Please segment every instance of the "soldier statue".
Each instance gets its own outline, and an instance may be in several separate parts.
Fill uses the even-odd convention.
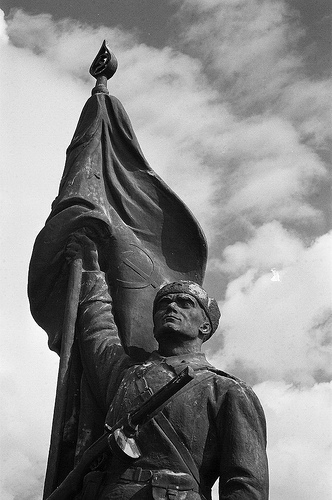
[[[66,252],[68,259],[81,256],[84,268],[78,318],[80,334],[79,343],[84,372],[100,406],[107,413],[106,424],[110,427],[132,408],[141,404],[147,395],[153,394],[173,377],[176,370],[188,365],[194,370],[195,378],[179,393],[157,415],[138,430],[136,440],[142,455],[131,464],[114,455],[107,460],[98,473],[92,472],[85,477],[84,489],[79,497],[83,500],[112,500],[211,499],[211,486],[219,479],[219,500],[266,500],[268,496],[265,419],[260,403],[251,389],[242,381],[211,366],[201,351],[202,344],[211,337],[218,325],[220,314],[216,301],[209,298],[204,289],[194,282],[184,281],[169,283],[160,288],[156,294],[153,307],[154,336],[158,343],[158,348],[146,361],[138,363],[126,354],[121,344],[112,312],[112,302],[104,274],[100,270],[96,245],[81,231],[70,237]]]

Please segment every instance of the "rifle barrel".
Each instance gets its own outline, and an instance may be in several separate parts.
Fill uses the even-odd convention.
[[[159,411],[164,404],[181,389],[194,378],[194,374],[193,369],[187,366],[174,378],[152,396],[130,417],[130,421],[134,426],[141,425],[151,419],[156,412]]]

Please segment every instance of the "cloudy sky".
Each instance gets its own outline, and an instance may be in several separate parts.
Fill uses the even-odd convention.
[[[201,223],[209,242],[209,260],[205,286],[219,301],[223,314],[220,330],[206,347],[208,359],[216,366],[237,375],[253,385],[265,409],[268,424],[271,500],[331,500],[332,430],[331,296],[332,286],[331,261],[330,156],[330,46],[331,9],[329,0],[98,0],[2,0],[0,24],[1,68],[1,265],[1,397],[5,400],[1,412],[2,481],[0,495],[3,500],[40,500],[48,448],[58,364],[57,356],[47,349],[46,335],[31,319],[26,293],[27,271],[34,239],[43,225],[57,192],[67,148],[82,108],[94,83],[87,71],[105,37],[119,60],[119,70],[109,84],[110,91],[121,100],[128,112],[144,152],[153,169],[182,197]]]

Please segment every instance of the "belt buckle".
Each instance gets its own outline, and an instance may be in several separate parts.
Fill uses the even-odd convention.
[[[142,472],[143,469],[140,467],[138,467],[134,469],[133,479],[136,483],[136,481],[139,482],[141,478]]]
[[[152,471],[150,470],[140,468],[142,467],[138,467],[134,469],[134,471],[133,480],[136,482],[145,482],[151,479],[152,475]]]

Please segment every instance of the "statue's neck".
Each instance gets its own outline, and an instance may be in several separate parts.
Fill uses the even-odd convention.
[[[179,356],[187,354],[193,354],[201,352],[201,348],[202,342],[198,339],[194,339],[194,341],[183,342],[182,341],[180,345],[178,342],[173,344],[171,342],[159,343],[158,353],[162,356],[165,357],[175,356]]]

